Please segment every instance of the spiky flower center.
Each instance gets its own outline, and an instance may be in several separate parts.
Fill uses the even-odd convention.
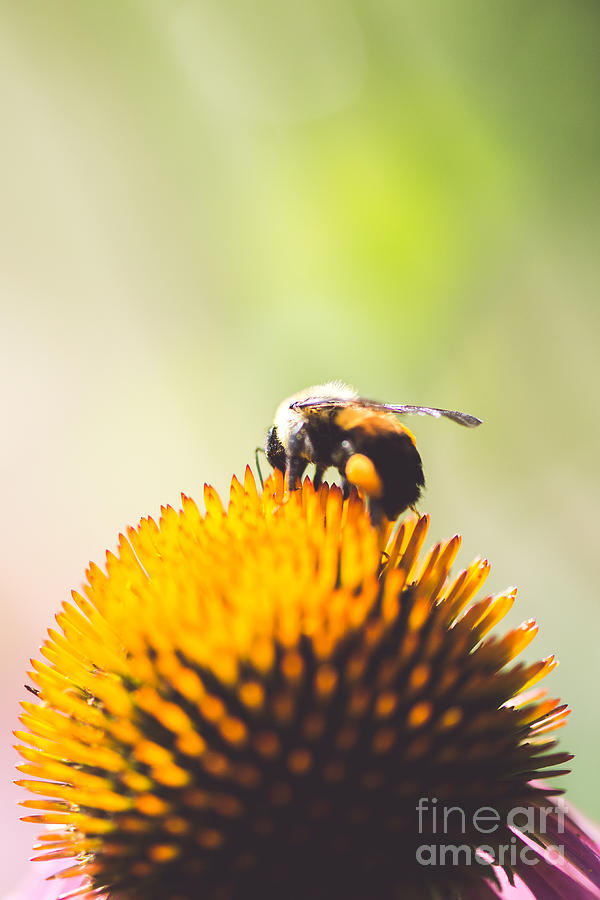
[[[147,518],[119,538],[118,555],[107,554],[106,573],[91,565],[84,590],[56,617],[61,631],[51,630],[32,674],[41,702],[26,703],[21,737],[27,788],[42,797],[24,804],[44,811],[27,819],[54,826],[40,841],[48,850],[38,858],[73,858],[63,876],[87,874],[92,888],[115,897],[224,900],[260,896],[264,899],[425,897],[432,884],[460,886],[493,870],[425,869],[414,858],[419,845],[440,840],[433,819],[416,816],[420,797],[460,807],[464,814],[442,836],[475,847],[478,836],[470,823],[480,806],[494,807],[501,820],[512,807],[538,801],[541,791],[529,784],[539,771],[563,762],[568,755],[548,752],[555,742],[546,733],[562,724],[567,709],[539,695],[519,696],[552,669],[554,660],[508,666],[537,633],[531,620],[500,638],[486,636],[514,602],[514,590],[472,602],[489,571],[488,561],[477,560],[452,580],[448,574],[459,548],[459,537],[437,545],[420,564],[428,517],[407,519],[392,535],[373,528],[358,495],[343,503],[339,489],[309,484],[287,498],[277,472],[259,495],[249,471],[243,486],[234,479],[227,512],[212,489],[205,490],[206,515],[186,496],[180,513],[166,507],[158,524]],[[492,840],[510,839],[502,826]]]

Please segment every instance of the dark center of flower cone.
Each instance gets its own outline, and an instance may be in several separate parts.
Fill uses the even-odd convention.
[[[545,803],[548,792],[531,784],[532,778],[559,774],[568,754],[555,751],[547,732],[563,723],[567,709],[539,693],[516,697],[552,669],[553,661],[507,666],[537,632],[531,621],[500,639],[485,637],[512,604],[514,591],[472,602],[490,567],[479,559],[452,581],[448,573],[459,547],[458,538],[436,546],[419,569],[418,559],[427,531],[428,517],[406,521],[380,554],[387,532],[374,530],[357,496],[342,505],[340,492],[324,485],[316,494],[309,482],[285,503],[280,478],[268,482],[261,496],[247,476],[244,489],[235,481],[227,515],[209,490],[205,519],[185,497],[183,513],[166,510],[158,527],[148,520],[121,542],[119,556],[108,558],[108,577],[92,569],[85,599],[77,595],[61,618],[64,635],[52,632],[44,650],[50,665],[34,665],[42,703],[25,703],[24,772],[44,780],[23,782],[30,790],[53,799],[25,803],[48,812],[28,818],[63,828],[44,837],[45,858],[74,856],[68,875],[87,874],[92,886],[115,897],[226,900],[313,900],[463,896],[473,885],[495,877],[492,865],[425,866],[417,860],[418,847],[515,845],[515,836],[506,823],[511,809]],[[480,807],[493,807],[499,820],[494,832],[483,834],[473,825]]]

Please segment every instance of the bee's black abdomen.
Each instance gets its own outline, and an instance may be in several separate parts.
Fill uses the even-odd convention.
[[[378,434],[366,433],[359,429],[353,429],[352,442],[356,452],[363,453],[371,459],[383,483],[383,494],[379,502],[388,519],[394,519],[404,510],[417,502],[425,483],[420,455],[409,435],[403,432]]]
[[[409,436],[405,434],[400,434],[392,441],[388,438],[382,442],[381,461],[375,454],[373,460],[382,478],[384,485],[384,495],[382,499],[383,508],[388,518],[393,519],[404,510],[418,501],[425,483],[420,454]]]

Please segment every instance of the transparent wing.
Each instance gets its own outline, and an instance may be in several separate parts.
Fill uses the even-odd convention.
[[[292,404],[291,409],[324,408],[341,408],[354,405],[375,410],[387,411],[402,415],[409,414],[426,415],[438,418],[443,417],[448,418],[460,425],[467,427],[475,427],[482,424],[482,420],[469,414],[458,411],[422,406],[388,404],[364,399],[350,400],[331,398],[308,398]]]
[[[466,427],[475,427],[482,424],[482,420],[469,414],[459,411],[421,406],[382,404],[376,404],[377,408],[385,409],[400,414],[406,414],[429,415],[437,418],[442,417],[448,418],[457,423]]]

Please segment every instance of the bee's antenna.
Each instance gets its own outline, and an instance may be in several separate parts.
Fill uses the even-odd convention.
[[[255,448],[255,462],[258,475],[261,487],[261,490],[264,489],[264,483],[258,457],[259,452],[264,454],[266,456],[265,450],[260,446]]]

